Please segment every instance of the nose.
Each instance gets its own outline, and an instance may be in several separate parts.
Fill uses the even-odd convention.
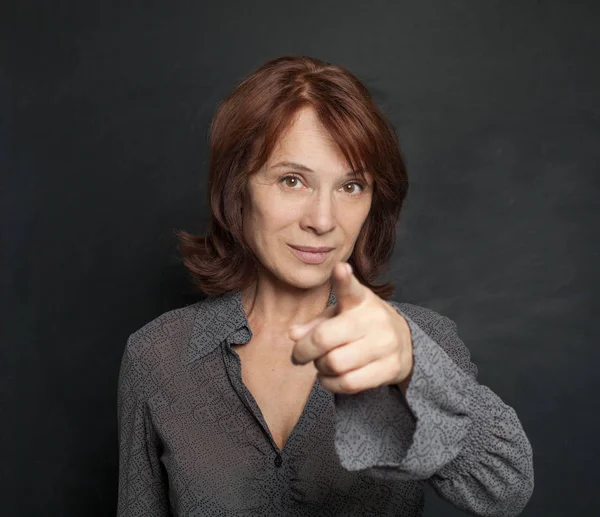
[[[301,227],[306,230],[311,230],[318,234],[324,234],[333,230],[336,226],[335,207],[334,199],[330,192],[324,189],[315,193],[315,196],[311,196],[307,201],[301,222]]]

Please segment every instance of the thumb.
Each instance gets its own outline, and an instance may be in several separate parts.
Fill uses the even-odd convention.
[[[362,285],[353,273],[352,268],[349,263],[338,263],[334,268],[332,274],[332,283],[340,311],[346,310],[359,304],[365,299],[367,291],[366,286]]]

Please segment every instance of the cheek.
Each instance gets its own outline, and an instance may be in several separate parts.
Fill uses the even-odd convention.
[[[300,219],[302,212],[300,204],[296,203],[292,203],[288,200],[283,201],[275,197],[265,202],[256,213],[256,217],[260,222],[261,227],[274,230],[286,227],[296,222]]]
[[[366,221],[369,213],[370,205],[369,204],[358,207],[356,206],[346,211],[345,215],[340,222],[344,227],[347,234],[352,235],[357,235]]]

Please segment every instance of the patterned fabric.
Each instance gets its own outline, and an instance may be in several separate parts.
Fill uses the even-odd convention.
[[[441,497],[472,514],[484,516],[512,516],[520,514],[533,492],[532,448],[515,412],[492,391],[476,382],[477,370],[452,320],[424,307],[406,303],[388,302],[407,319],[413,340],[414,372],[405,398],[398,386],[386,386],[352,395],[333,395],[316,381],[302,414],[283,450],[279,450],[252,395],[242,381],[240,359],[232,344],[246,344],[252,336],[241,300],[240,290],[164,313],[132,334],[128,339],[122,361],[118,385],[119,463],[118,517],[283,516],[421,516],[424,508],[424,483],[430,483]],[[337,302],[332,289],[328,305]]]

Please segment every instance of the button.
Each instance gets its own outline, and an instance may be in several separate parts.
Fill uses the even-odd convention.
[[[282,458],[280,454],[277,454],[274,461],[275,466],[278,468],[282,466]]]

